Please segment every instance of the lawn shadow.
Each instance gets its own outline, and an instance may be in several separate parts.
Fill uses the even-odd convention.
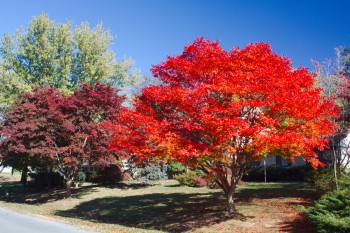
[[[0,201],[15,203],[20,203],[36,205],[60,200],[66,198],[66,193],[65,189],[61,187],[59,188],[54,188],[50,189],[40,188],[29,186],[23,187],[23,185],[18,182],[0,182]],[[72,189],[72,198],[82,198],[83,196],[93,192],[98,192],[94,185],[90,186],[86,186]]]
[[[263,184],[259,184],[256,189],[253,185],[248,185],[241,189],[239,189],[235,195],[236,199],[236,202],[250,202],[254,199],[263,199],[286,198],[302,198],[306,200],[314,200],[319,196],[313,188],[307,184],[303,183],[279,183],[275,184],[267,183],[265,188]]]
[[[308,207],[311,206],[314,200],[319,198],[320,194],[313,188],[309,184],[305,183],[282,183],[272,184],[267,183],[265,188],[260,182],[259,188],[254,188],[254,185],[250,186],[248,182],[246,187],[242,189],[239,189],[235,196],[236,197],[235,201],[236,201],[238,205],[246,205],[257,200],[271,199],[275,199],[294,198],[290,200],[292,201],[284,202],[285,205],[294,208],[298,206]],[[278,228],[280,232],[310,233],[316,232],[315,229],[314,224],[307,218],[303,212],[299,212],[295,210],[297,212],[295,218],[288,218],[286,221],[282,222],[274,228]]]
[[[131,189],[135,190],[138,189],[142,189],[150,187],[155,185],[157,184],[148,184],[125,182],[119,182],[115,183],[109,183],[99,184],[98,186],[104,187],[105,188],[116,189],[120,189],[124,190]]]
[[[62,217],[77,218],[99,223],[116,224],[128,227],[151,230],[151,229],[169,232],[180,232],[189,231],[234,219],[244,221],[250,218],[241,214],[234,216],[228,216],[226,213],[226,202],[225,197],[222,192],[215,192],[206,193],[195,191],[195,193],[156,193],[118,197],[111,197],[99,198],[84,202],[69,210],[57,211],[55,214]],[[307,186],[300,184],[295,184],[287,183],[285,184],[269,184],[265,186],[250,184],[246,184],[239,188],[235,196],[235,201],[238,206],[250,205],[254,205],[257,200],[281,198],[298,198],[285,203],[290,206],[302,205],[306,206],[310,204],[315,197],[315,192]],[[58,200],[65,198],[65,189],[41,190],[28,187],[23,187],[17,182],[0,182],[0,200],[3,201],[17,203],[23,203],[35,205]],[[284,232],[313,232],[313,225],[306,219],[304,215],[300,214],[297,218],[289,219],[277,226],[280,229]],[[91,184],[73,190],[72,198],[79,198],[83,199],[86,194],[98,191],[100,185],[96,184]],[[116,183],[118,184],[108,185],[107,188],[124,190],[131,189],[139,189],[148,187],[135,183]],[[168,185],[176,190],[176,186]]]
[[[287,205],[292,206],[300,211],[294,219],[289,219],[282,223],[280,229],[284,232],[306,233],[316,233],[315,226],[308,218],[303,212],[305,207],[306,208],[312,206],[316,197],[317,200],[319,197],[319,193],[316,193],[316,196],[312,198],[304,198],[301,200],[299,199],[294,201],[286,202]]]
[[[65,217],[78,218],[100,223],[116,224],[134,228],[160,230],[168,232],[184,232],[234,219],[244,221],[250,218],[239,213],[235,216],[228,216],[226,212],[226,202],[225,197],[222,192],[214,192],[212,193],[172,193],[168,194],[158,193],[120,197],[115,197],[99,198],[82,203],[70,210],[59,211],[55,214]],[[285,184],[268,185],[262,188],[260,183],[257,187],[247,185],[243,188],[239,189],[235,197],[235,201],[238,206],[245,205],[252,205],[258,199],[298,198],[305,199],[307,203],[312,200],[312,195],[314,195],[314,190],[302,184],[285,183]],[[278,227],[287,231],[294,232],[300,229],[300,223],[309,223],[301,213],[300,218],[290,219]],[[291,207],[301,202],[286,203]],[[114,186],[125,189],[129,186]],[[312,232],[312,225],[308,230]]]
[[[145,229],[149,229],[160,230],[168,232],[182,232],[222,222],[234,218],[242,220],[246,217],[242,215],[232,216],[227,216],[224,196],[220,193],[212,193],[208,194],[198,193],[187,194],[183,193],[172,193],[170,194],[157,193],[150,194],[121,197],[98,198],[81,204],[72,209],[63,211],[58,211],[56,214],[60,216],[78,218],[100,223],[118,224],[124,226]]]
[[[179,184],[171,184],[167,185],[163,185],[166,187],[181,187],[181,185]]]
[[[281,222],[281,226],[279,226],[280,231],[282,232],[286,232],[305,233],[316,233],[315,227],[313,223],[302,213],[299,213],[294,219],[290,219],[282,223]]]
[[[61,200],[66,198],[66,192],[64,187],[46,188],[38,187],[34,186],[30,183],[25,187],[17,181],[10,181],[3,179],[0,183],[0,201],[15,203],[33,204],[34,205],[46,203]],[[121,183],[86,183],[82,186],[75,188],[72,187],[72,198],[77,198],[81,199],[86,195],[94,192],[98,192],[98,188],[101,187],[113,189],[119,189],[123,190],[134,189],[140,189],[147,188],[153,185],[145,185],[138,183]]]

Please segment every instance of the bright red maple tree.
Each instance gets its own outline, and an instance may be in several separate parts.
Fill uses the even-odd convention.
[[[152,69],[153,75],[161,80],[163,84],[143,89],[142,94],[136,101],[134,110],[121,114],[124,124],[115,124],[106,126],[114,129],[113,141],[109,148],[113,150],[133,153],[141,158],[150,158],[157,156],[181,162],[199,168],[213,177],[226,194],[229,214],[235,212],[233,197],[237,183],[245,173],[246,165],[253,161],[263,160],[267,154],[275,154],[291,161],[301,155],[315,167],[319,164],[314,148],[323,149],[327,140],[324,136],[333,132],[335,125],[328,118],[337,116],[337,112],[332,102],[320,96],[320,90],[313,87],[313,78],[305,68],[293,69],[291,61],[272,52],[269,44],[259,43],[250,44],[243,49],[223,50],[218,43],[200,38],[184,48],[182,55],[172,56]]]

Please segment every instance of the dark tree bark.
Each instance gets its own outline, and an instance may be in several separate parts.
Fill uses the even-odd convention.
[[[24,166],[22,170],[20,183],[24,184],[22,185],[25,186],[27,185],[28,175],[28,167],[26,166]]]

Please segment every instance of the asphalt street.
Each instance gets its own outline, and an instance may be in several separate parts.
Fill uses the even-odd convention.
[[[31,216],[11,211],[6,209],[0,208],[0,232],[3,233],[97,233],[90,231],[84,230],[72,225],[60,223],[45,219]]]

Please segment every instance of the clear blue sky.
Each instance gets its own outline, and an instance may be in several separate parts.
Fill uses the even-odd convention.
[[[246,0],[237,1],[231,0],[146,0],[101,0],[97,1],[87,0],[13,0],[1,2],[0,25],[0,34],[2,38],[4,32],[14,33],[20,26],[27,26],[32,17],[44,12],[57,22],[73,21],[75,25],[87,20],[93,27],[100,21],[115,37],[112,47],[119,59],[123,57],[131,57],[143,74],[149,75],[151,66],[165,60],[167,55],[172,55],[180,53],[185,45],[192,42],[195,38],[203,36],[212,40],[219,40],[222,46],[227,50],[236,47],[243,47],[251,42],[268,42],[277,53],[292,59],[294,67],[312,67],[310,59],[321,61],[334,55],[334,48],[340,46],[350,47],[350,1],[332,0],[334,1],[265,0],[250,1]]]

